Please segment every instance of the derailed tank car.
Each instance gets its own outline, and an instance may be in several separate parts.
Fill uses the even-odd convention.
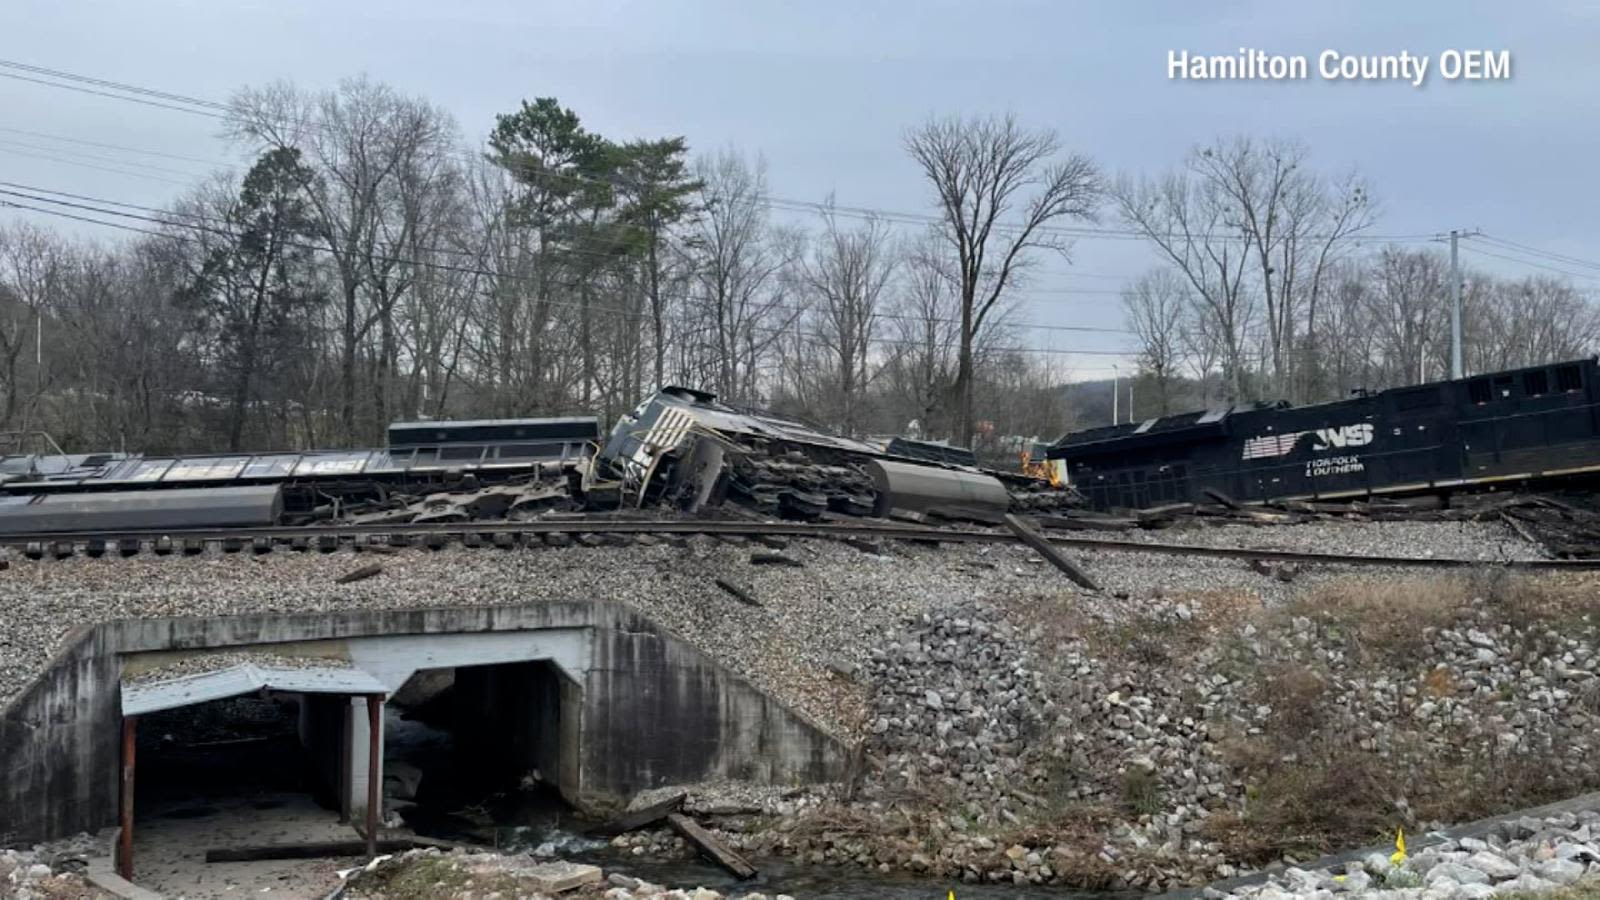
[[[1381,391],[1346,400],[1301,407],[1276,404],[1187,413],[1067,434],[1048,449],[1048,458],[1065,462],[1069,482],[1096,508],[1146,508],[1176,502],[1206,502],[1217,492],[1236,501],[1331,500],[1486,489],[1507,482],[1556,480],[1600,472],[1600,383],[1596,359],[1590,358]]]

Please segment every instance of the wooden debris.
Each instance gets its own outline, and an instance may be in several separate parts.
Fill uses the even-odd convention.
[[[1015,515],[1009,513],[1003,518],[1007,527],[1025,543],[1053,565],[1063,572],[1076,584],[1085,589],[1098,592],[1100,588],[1089,576],[1057,550],[1049,541]]]
[[[1079,531],[1094,530],[1124,530],[1136,527],[1139,523],[1133,518],[1094,513],[1082,513],[1067,516],[1061,515],[1038,515],[1033,518],[1042,526],[1055,529]]]
[[[680,813],[673,813],[666,817],[668,825],[705,856],[741,880],[747,880],[755,877],[757,871],[753,865],[697,823]]]
[[[686,793],[678,793],[658,802],[636,810],[628,811],[590,830],[591,834],[613,836],[651,826],[664,819],[669,815],[680,811],[686,799]]]
[[[749,562],[753,565],[773,565],[800,568],[804,567],[804,563],[796,558],[780,552],[755,552],[750,555]]]
[[[1237,511],[1242,508],[1240,504],[1228,495],[1217,489],[1208,487],[1203,489],[1203,493],[1228,509]]]
[[[741,587],[721,578],[716,578],[715,584],[741,602],[754,607],[761,607],[762,605],[748,589]]]
[[[363,841],[320,842],[285,843],[208,849],[203,856],[206,863],[263,861],[270,860],[364,857],[367,851],[367,844]],[[379,853],[396,853],[419,847],[418,841],[406,838],[382,840],[377,841],[377,848]]]
[[[339,584],[347,584],[364,580],[376,576],[382,572],[382,566],[376,563],[372,563],[350,571],[336,578],[335,582]]]
[[[885,551],[884,545],[880,542],[868,539],[846,536],[839,536],[837,540],[862,552],[881,556]]]
[[[1172,524],[1179,518],[1194,515],[1196,507],[1194,503],[1175,503],[1161,506],[1145,508],[1135,511],[1135,516],[1139,526],[1145,528],[1156,528],[1165,527]]]

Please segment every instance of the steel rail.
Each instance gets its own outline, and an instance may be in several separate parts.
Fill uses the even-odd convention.
[[[658,534],[839,539],[878,539],[944,543],[1017,544],[1018,538],[1008,531],[910,525],[872,521],[828,522],[661,519],[632,519],[585,516],[524,522],[473,522],[237,527],[170,530],[148,529],[92,532],[88,531],[0,535],[0,546],[38,548],[47,553],[62,545],[99,544],[105,551],[130,542],[170,541],[174,548],[185,544],[235,542],[242,546],[262,539],[274,546],[299,540],[324,545],[356,544],[378,538],[440,537],[445,538],[589,534],[642,535]],[[1212,546],[1064,536],[1045,533],[1053,545],[1080,550],[1147,553],[1176,556],[1373,567],[1436,568],[1494,567],[1519,569],[1589,571],[1600,570],[1600,559],[1522,559],[1486,560],[1455,557],[1415,557]]]

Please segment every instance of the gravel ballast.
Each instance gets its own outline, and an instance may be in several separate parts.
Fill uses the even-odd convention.
[[[802,567],[751,565],[756,546],[697,537],[682,544],[550,548],[406,550],[377,556],[335,553],[222,554],[214,548],[199,556],[42,560],[14,559],[0,578],[0,700],[9,700],[45,667],[72,627],[129,618],[600,600],[628,603],[835,733],[852,734],[865,713],[863,700],[838,673],[853,671],[868,660],[874,638],[909,615],[967,600],[1025,598],[1035,601],[1080,599],[1084,609],[1108,611],[1125,600],[1219,591],[1242,593],[1266,605],[1345,572],[1332,565],[1301,573],[1292,583],[1266,576],[1239,561],[1111,551],[1070,551],[1106,588],[1102,595],[1085,594],[1021,546],[887,543],[882,555],[823,540],[794,542],[787,551]],[[1455,523],[1323,523],[1279,528],[1170,529],[1145,538],[1249,547],[1276,545],[1334,553],[1370,551],[1374,546],[1362,528],[1385,528],[1382,550],[1392,555],[1501,558],[1508,531],[1499,525]],[[763,606],[741,604],[714,584],[721,577],[748,588]],[[375,561],[383,568],[378,575],[346,584],[335,579]]]

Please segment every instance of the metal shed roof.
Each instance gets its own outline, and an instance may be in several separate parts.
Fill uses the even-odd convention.
[[[212,671],[160,681],[122,684],[122,715],[132,716],[254,693],[263,689],[283,692],[361,695],[386,694],[387,690],[382,683],[365,671],[348,667],[320,666],[301,668],[263,666],[246,663]]]

